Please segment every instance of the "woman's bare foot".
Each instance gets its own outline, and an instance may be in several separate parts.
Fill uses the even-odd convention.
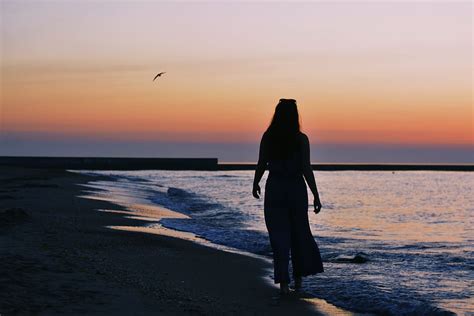
[[[289,287],[287,283],[280,283],[280,294],[286,295],[290,293],[290,291]]]

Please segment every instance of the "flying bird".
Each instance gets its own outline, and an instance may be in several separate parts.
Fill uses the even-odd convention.
[[[167,72],[162,72],[158,73],[154,78],[153,80],[154,82],[156,78],[157,80],[157,78],[162,76],[162,75],[166,73]]]

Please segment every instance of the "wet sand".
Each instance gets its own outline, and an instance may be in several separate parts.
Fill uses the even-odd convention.
[[[303,294],[280,298],[276,287],[271,284],[269,277],[271,265],[266,261],[239,254],[219,250],[196,243],[196,236],[163,228],[151,229],[142,227],[143,223],[158,220],[163,217],[185,216],[157,207],[134,205],[127,208],[108,201],[84,197],[90,189],[82,186],[97,178],[59,170],[10,168],[0,167],[0,262],[0,315],[40,313],[45,314],[65,313],[70,314],[181,314],[205,315],[214,314],[277,314],[317,315],[322,314],[347,314],[343,311],[327,304],[323,300],[304,298]],[[7,214],[3,210],[17,208]]]

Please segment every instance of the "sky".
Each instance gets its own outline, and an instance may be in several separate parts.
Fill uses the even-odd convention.
[[[256,161],[260,136],[270,122],[275,106],[280,98],[295,98],[298,103],[303,131],[309,136],[312,146],[312,160],[324,162],[399,162],[474,163],[472,6],[472,2],[434,1],[264,2],[234,2],[90,1],[16,1],[2,0],[1,5],[1,66],[0,155],[217,157],[223,161]],[[153,83],[154,74],[162,71],[167,72]]]

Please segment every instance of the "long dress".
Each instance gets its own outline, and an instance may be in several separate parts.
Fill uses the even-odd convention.
[[[268,161],[269,173],[265,187],[264,208],[265,221],[269,234],[271,246],[273,251],[274,271],[274,283],[286,282],[290,283],[289,268],[290,249],[294,277],[300,277],[320,273],[324,271],[319,249],[311,233],[308,218],[308,198],[306,185],[303,175],[302,156],[301,151],[297,151],[291,159]]]

